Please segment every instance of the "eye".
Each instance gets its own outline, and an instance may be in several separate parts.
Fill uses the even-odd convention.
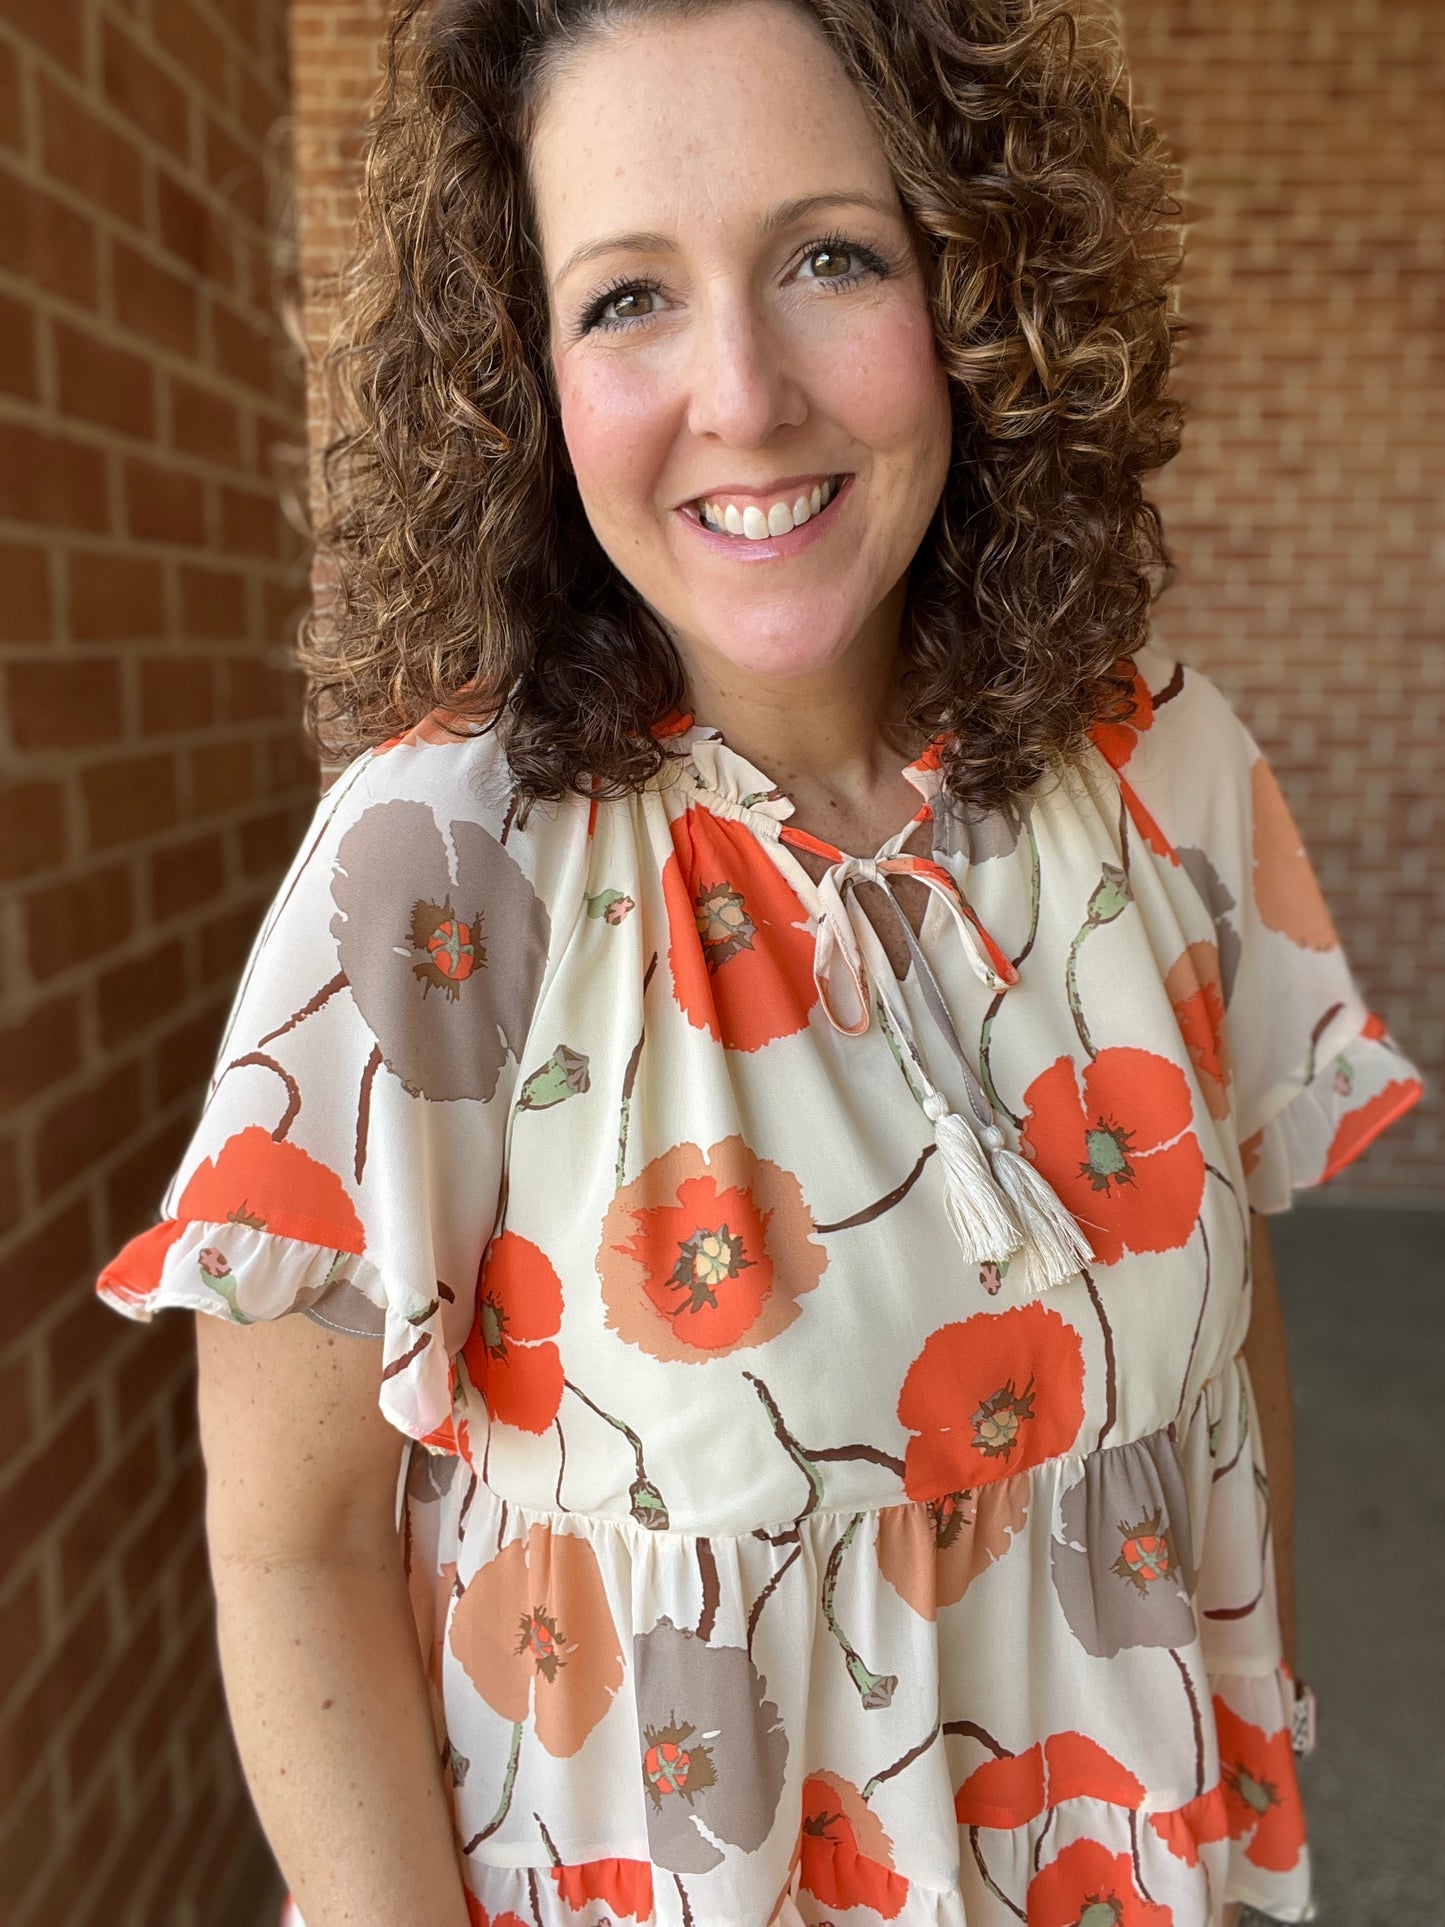
[[[661,297],[661,285],[653,278],[631,278],[616,282],[600,290],[584,312],[578,326],[579,335],[594,329],[614,330],[628,327],[636,321],[648,319],[649,310],[640,310],[609,316],[608,309],[623,309],[645,297]]]
[[[811,269],[811,279],[818,281],[832,281],[848,276],[854,261],[854,251],[845,247],[815,247],[802,265]]]
[[[829,263],[829,271],[804,276],[830,288],[850,287],[870,275],[884,277],[890,272],[887,262],[871,248],[853,241],[841,234],[833,234],[819,239],[810,244],[803,257],[801,265],[805,267],[823,260]],[[834,271],[846,260],[855,264],[850,272],[839,273]]]

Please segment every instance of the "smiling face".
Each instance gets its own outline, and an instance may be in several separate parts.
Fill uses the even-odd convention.
[[[546,92],[530,149],[533,192],[551,313],[551,347],[564,436],[584,509],[600,545],[668,628],[690,673],[711,682],[801,683],[894,658],[908,570],[940,498],[951,455],[950,395],[937,353],[919,255],[885,157],[860,97],[818,27],[779,0],[740,0],[700,19],[634,22],[587,42]]]

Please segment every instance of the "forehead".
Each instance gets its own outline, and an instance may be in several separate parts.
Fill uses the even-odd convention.
[[[640,228],[674,232],[685,246],[688,233],[740,218],[788,197],[852,187],[894,196],[887,162],[861,97],[819,27],[781,0],[739,0],[694,19],[659,18],[628,23],[584,44],[552,82],[538,112],[529,159],[542,250],[549,274],[579,245],[611,229]]]

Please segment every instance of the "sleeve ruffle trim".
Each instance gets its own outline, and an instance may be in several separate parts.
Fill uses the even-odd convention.
[[[1259,1213],[1275,1213],[1289,1208],[1295,1191],[1324,1184],[1360,1156],[1381,1133],[1414,1106],[1424,1092],[1419,1073],[1394,1042],[1379,1019],[1370,1014],[1354,1036],[1335,1044],[1327,1034],[1306,1082],[1285,1094],[1279,1108],[1241,1145],[1250,1204]]]
[[[176,1307],[219,1316],[237,1324],[259,1323],[298,1311],[332,1330],[383,1341],[378,1403],[385,1417],[404,1434],[427,1443],[440,1443],[451,1430],[452,1374],[440,1296],[427,1303],[401,1303],[377,1265],[361,1254],[314,1245],[237,1222],[203,1222],[168,1219],[127,1242],[96,1280],[95,1291],[107,1305],[138,1322],[149,1322],[157,1311]]]

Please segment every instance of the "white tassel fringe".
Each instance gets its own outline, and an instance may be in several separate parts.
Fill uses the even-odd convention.
[[[1012,1262],[1010,1271],[1018,1270],[1023,1290],[1038,1294],[1076,1274],[1095,1255],[1081,1228],[1046,1181],[1026,1159],[1008,1148],[997,1126],[988,1126],[982,1134],[994,1179],[1012,1206],[1022,1230],[1022,1250]]]
[[[944,1169],[946,1213],[966,1259],[972,1264],[999,1263],[1011,1258],[1024,1243],[1024,1234],[1007,1199],[995,1181],[977,1135],[961,1117],[947,1109],[945,1099],[935,1091],[924,1104],[924,1110],[934,1124],[935,1138]]]

